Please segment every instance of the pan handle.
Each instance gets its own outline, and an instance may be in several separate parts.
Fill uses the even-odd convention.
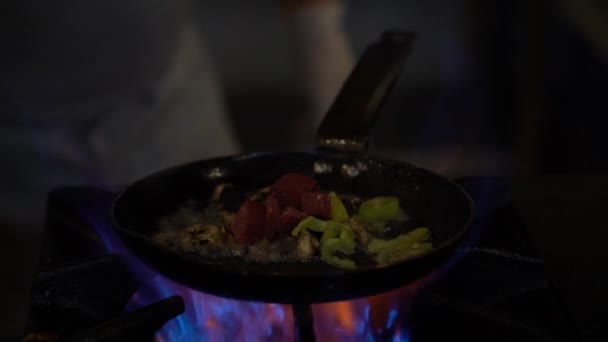
[[[366,152],[371,131],[378,117],[379,112],[387,96],[396,82],[403,65],[410,52],[412,43],[416,36],[414,32],[400,31],[385,31],[379,41],[367,47],[352,71],[323,120],[317,132],[316,143],[317,150],[327,150],[343,152]]]

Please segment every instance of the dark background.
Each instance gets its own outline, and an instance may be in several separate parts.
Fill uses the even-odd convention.
[[[601,1],[583,1],[595,6],[575,11],[569,7],[552,1],[347,1],[345,29],[357,54],[385,28],[404,28],[421,32],[414,51],[375,131],[374,148],[379,152],[393,157],[436,165],[428,160],[430,152],[449,153],[456,145],[467,151],[458,158],[461,164],[448,168],[455,173],[541,173],[548,172],[605,171],[607,166],[603,152],[607,142],[604,134],[606,105],[603,100],[607,88],[608,70],[606,42],[597,39],[604,31],[608,11]],[[274,1],[225,1],[201,3],[201,21],[212,57],[218,67],[233,120],[246,150],[276,150],[290,144],[290,140],[281,129],[290,117],[300,115],[304,104],[297,87],[298,83],[289,62],[287,36],[283,29],[280,13]],[[235,29],[224,30],[226,23]]]

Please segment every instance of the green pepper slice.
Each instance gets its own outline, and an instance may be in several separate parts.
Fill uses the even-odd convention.
[[[291,234],[296,237],[298,236],[302,229],[306,228],[312,231],[319,232],[323,232],[325,228],[327,222],[316,218],[312,216],[308,216],[308,217],[299,222],[293,230]]]
[[[292,231],[292,236],[297,236],[301,233],[303,229],[308,229],[317,232],[322,232],[323,234],[320,239],[321,259],[330,264],[338,267],[347,268],[355,268],[356,266],[353,260],[336,256],[337,253],[352,254],[355,248],[355,236],[351,227],[341,222],[333,221],[325,221],[309,216],[300,222]]]
[[[376,262],[380,265],[387,265],[419,255],[431,249],[433,245],[429,242],[426,242],[431,238],[430,230],[425,227],[421,227],[393,239],[389,240],[374,239],[367,245],[368,252],[375,255]]]
[[[382,196],[372,198],[363,202],[360,206],[358,214],[364,220],[372,222],[384,222],[397,219],[401,216],[400,206],[398,197],[386,197]]]
[[[324,241],[321,245],[321,259],[330,264],[335,266],[347,268],[356,268],[354,261],[345,258],[341,258],[335,255],[339,252],[346,254],[353,254],[355,246],[354,241],[350,241],[337,238],[329,238]]]
[[[401,249],[403,248],[407,248],[417,242],[422,242],[427,240],[431,237],[431,233],[429,229],[425,227],[421,227],[399,236],[393,239],[387,240],[377,239],[373,239],[368,245],[368,251],[372,253],[378,253],[384,250],[397,248]]]
[[[335,192],[330,192],[329,195],[330,199],[331,211],[331,219],[335,221],[344,221],[348,219],[348,213],[343,203],[340,199]]]
[[[332,238],[336,238],[340,239],[354,243],[354,233],[351,227],[346,224],[338,222],[332,221],[328,221],[324,228],[323,234],[321,237],[321,245],[325,241]]]

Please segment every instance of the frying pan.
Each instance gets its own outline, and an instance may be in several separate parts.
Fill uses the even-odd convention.
[[[366,296],[396,288],[425,275],[442,265],[450,256],[465,235],[472,218],[473,205],[467,194],[458,186],[447,179],[426,170],[403,162],[373,157],[367,154],[368,136],[386,96],[396,81],[415,37],[412,32],[384,32],[379,40],[366,49],[324,119],[318,131],[316,151],[303,152],[255,153],[197,161],[163,170],[133,183],[113,203],[113,225],[131,251],[162,274],[182,284],[204,292],[238,299],[280,303],[317,303]],[[421,256],[384,267],[363,267],[353,270],[340,269],[323,263],[249,263],[237,258],[209,258],[177,252],[155,243],[150,239],[161,218],[174,212],[189,199],[207,201],[217,184],[229,182],[246,192],[266,186],[288,171],[309,174],[319,181],[321,188],[356,194],[364,197],[393,195],[400,198],[402,205],[410,215],[431,229],[434,248]]]

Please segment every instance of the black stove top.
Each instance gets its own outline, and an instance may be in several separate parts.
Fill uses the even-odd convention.
[[[436,281],[420,290],[413,299],[404,323],[406,330],[396,334],[394,329],[382,329],[362,335],[346,337],[340,340],[369,341],[436,341],[449,339],[475,341],[577,341],[578,339],[567,313],[546,274],[543,260],[539,258],[528,238],[524,225],[509,199],[505,185],[501,180],[492,178],[467,178],[458,181],[470,193],[476,204],[476,217],[471,236],[448,265],[436,273],[442,274]],[[124,314],[127,305],[142,284],[129,268],[130,257],[123,254],[108,254],[107,243],[99,236],[96,224],[109,225],[109,207],[114,195],[94,188],[62,188],[49,194],[46,244],[43,251],[42,269],[37,278],[32,293],[26,333],[50,333],[62,336],[71,336]],[[174,317],[177,313],[147,326],[136,339],[150,338],[161,324]],[[265,336],[264,341],[282,340],[276,336]],[[219,340],[232,341],[232,336],[221,336]],[[325,341],[324,336],[317,334],[317,341]]]

